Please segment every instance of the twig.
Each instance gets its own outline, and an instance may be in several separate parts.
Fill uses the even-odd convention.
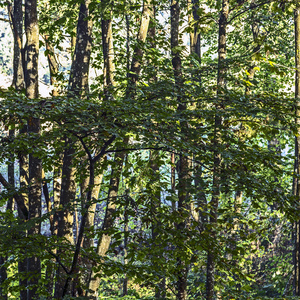
[[[69,275],[70,273],[67,269],[61,262],[58,255],[55,254],[51,251],[47,249],[46,249],[48,253],[54,257],[58,263],[64,270],[66,273],[67,274]]]
[[[0,17],[0,21],[9,22],[11,21],[9,19],[1,18]]]

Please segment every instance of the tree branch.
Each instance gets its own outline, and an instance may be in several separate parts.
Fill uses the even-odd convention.
[[[230,24],[232,20],[246,12],[252,9],[254,9],[266,4],[273,2],[272,0],[270,0],[254,5],[250,5],[247,9],[243,10],[238,13],[236,13],[233,17],[228,20],[227,24]]]
[[[109,145],[115,140],[116,136],[114,134],[110,139],[105,142],[103,147],[102,148],[99,154],[94,157],[93,160],[94,163],[98,161],[104,154],[109,153],[106,150]]]
[[[111,150],[105,151],[105,153],[113,153],[126,151],[130,151],[147,150],[163,150],[167,151],[169,149],[165,147],[145,147],[147,148],[141,147],[143,148],[130,148],[124,149],[126,148],[121,149]]]
[[[18,206],[23,214],[26,220],[28,217],[28,210],[25,204],[24,198],[19,194],[15,191],[14,195],[13,196],[16,201]],[[0,183],[8,190],[14,190],[11,186],[6,180],[0,172]]]
[[[51,251],[46,249],[48,253],[54,257],[58,263],[63,269],[66,273],[68,275],[70,274],[70,270],[69,272],[65,266],[64,266],[60,260],[58,255],[55,254]]]
[[[11,21],[9,19],[1,18],[0,17],[0,21],[9,22]]]

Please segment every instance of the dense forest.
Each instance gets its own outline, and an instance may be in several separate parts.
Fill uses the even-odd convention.
[[[0,5],[0,78],[9,78],[9,86],[0,81],[0,299],[170,299],[300,299],[300,0],[294,0],[160,0],[1,0]]]

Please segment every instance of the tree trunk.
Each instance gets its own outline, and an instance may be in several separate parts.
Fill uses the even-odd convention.
[[[129,221],[128,216],[128,206],[130,205],[128,196],[126,200],[126,205],[124,211],[124,232],[123,230],[124,236],[124,264],[126,268],[126,266],[128,262],[126,257],[127,255],[128,236],[128,228],[129,230],[128,221]],[[123,285],[123,297],[127,295],[128,293],[128,277],[126,273],[124,274]]]
[[[62,181],[62,172],[63,158],[63,154],[60,154],[59,157],[59,165],[54,167],[53,176],[53,208],[56,209],[59,207],[60,202],[60,198]],[[55,235],[57,234],[57,225],[56,228],[54,226],[52,234]]]
[[[29,168],[28,155],[25,153],[18,153],[19,165],[19,173],[20,187],[23,191],[22,193],[22,197],[24,200],[25,207],[28,209],[28,193],[26,192],[28,188],[29,180]],[[20,300],[27,300],[27,280],[25,276],[22,277],[24,278],[20,277],[19,283],[20,287],[22,287],[20,291]],[[27,259],[23,259],[25,260],[18,261],[18,271],[21,275],[22,273],[24,276],[27,271]],[[27,125],[23,125],[23,126],[19,131],[19,135],[26,135],[27,133]],[[18,205],[18,215],[19,217],[24,219],[24,215],[20,207]],[[27,233],[28,232],[23,232],[24,237],[26,237]]]
[[[89,205],[88,213],[86,221],[85,230],[82,246],[85,249],[92,249],[94,246],[94,234],[93,232],[94,228],[95,214],[96,210],[97,202],[99,195],[101,185],[103,176],[103,173],[96,175],[94,181],[94,185],[92,189],[92,201]],[[93,266],[93,262],[89,258],[88,256],[83,256],[80,261],[79,264],[82,270],[80,276],[80,286],[78,289],[79,296],[82,296],[84,293],[83,289],[85,289],[87,284],[89,281],[89,277]],[[86,185],[81,187],[83,195],[82,196],[85,201],[83,204],[83,206],[87,204],[87,191],[89,183],[89,180],[85,180]],[[101,159],[100,163],[103,161]]]
[[[212,229],[211,232],[213,238],[216,234],[214,227],[217,223],[217,215],[220,195],[221,175],[221,156],[218,150],[218,146],[221,142],[221,138],[220,133],[223,120],[220,115],[216,114],[215,119],[215,125],[214,140],[213,142],[215,151],[214,152],[213,182],[213,191],[211,203],[210,219],[209,220]],[[218,52],[218,75],[217,82],[218,96],[222,96],[224,94],[224,90],[226,86],[226,81],[225,77],[227,69],[225,60],[226,58],[226,30],[229,11],[229,0],[222,0],[222,9],[220,14],[219,23]],[[213,300],[214,296],[215,274],[215,254],[213,244],[208,252],[207,263],[206,294],[206,300]],[[224,109],[224,99],[219,99],[219,110]]]
[[[102,233],[97,246],[97,252],[100,257],[105,256],[110,244],[111,236],[106,233],[106,231],[113,227],[114,221],[114,214],[116,206],[115,204],[115,200],[118,194],[119,183],[125,155],[123,152],[115,153],[115,159],[116,165],[112,172],[110,182],[110,186],[108,194],[108,200],[106,212],[102,228]],[[137,80],[141,69],[141,60],[143,56],[143,52],[138,45],[139,42],[145,42],[147,35],[149,26],[150,18],[152,12],[149,4],[147,0],[144,1],[144,2],[140,28],[137,38],[137,45],[134,50],[130,71],[128,75],[129,81],[127,92],[127,97],[133,97]],[[92,299],[96,299],[98,294],[98,290],[101,278],[99,276],[95,277],[98,273],[92,270],[89,283],[89,288],[86,295]],[[127,145],[129,140],[127,136],[122,144]],[[112,74],[107,74],[106,79],[107,84],[109,79]],[[106,70],[112,70],[112,68],[107,65],[105,65]],[[102,28],[106,30],[110,27],[106,26]],[[104,58],[104,62],[108,62],[108,58]],[[104,49],[103,53],[107,53]],[[113,79],[109,82],[113,83]],[[107,37],[109,32],[107,31]],[[104,48],[105,44],[103,44]]]
[[[187,108],[185,101],[183,101],[183,86],[182,65],[179,51],[174,51],[179,45],[179,31],[180,9],[179,3],[177,0],[173,0],[171,6],[171,52],[173,69],[175,81],[175,88],[178,105],[177,110],[180,116]],[[190,160],[185,154],[180,154],[179,158],[178,179],[178,213],[182,219],[176,226],[177,231],[184,232],[186,229],[187,219],[185,215],[187,211],[190,211],[190,204],[191,204],[189,191],[191,178],[190,169]],[[188,267],[180,255],[177,259],[177,270],[176,299],[181,300],[185,300],[187,296],[187,283]],[[188,138],[188,123],[184,118],[180,118],[180,126],[183,140]]]
[[[138,46],[138,43],[144,43],[146,40],[147,35],[151,16],[153,13],[152,9],[153,9],[152,5],[150,5],[150,1],[148,0],[144,0],[143,7],[141,22],[139,30],[137,37],[137,45],[134,49],[134,53],[133,53],[131,65],[129,75],[128,73],[129,80],[129,84],[127,89],[127,93],[128,95],[132,95],[135,91],[135,86],[139,76],[141,70],[141,66],[143,54],[143,52],[142,48]]]
[[[59,238],[64,238],[64,243],[67,242],[72,245],[74,244],[73,227],[73,215],[72,211],[69,206],[75,198],[76,189],[75,176],[75,169],[72,165],[73,159],[73,155],[75,151],[71,140],[66,137],[65,144],[65,149],[63,161],[62,174],[62,182],[60,200],[60,209],[55,213],[54,222],[54,230],[56,231]],[[62,297],[62,295],[64,288],[66,277],[65,271],[59,265],[56,272],[56,280],[54,297],[58,299]],[[56,255],[59,257],[61,254],[59,247],[58,247]]]
[[[82,97],[88,93],[88,79],[92,39],[92,21],[90,15],[89,8],[90,0],[85,0],[80,6],[77,28],[77,36],[74,56],[73,58],[69,82],[69,88],[68,97]],[[75,197],[76,190],[75,177],[75,171],[72,157],[75,152],[72,139],[66,138],[66,147],[63,162],[61,192],[60,199],[60,203],[65,208],[72,203]],[[59,211],[56,217],[57,235],[61,237],[64,236],[70,243],[74,243],[74,239],[72,230],[73,226],[73,215],[69,210]],[[59,298],[68,293],[69,284],[70,276],[66,276],[65,271],[59,266],[56,276],[55,298]],[[74,254],[73,261],[76,265],[71,268],[76,268],[77,266],[78,258],[74,259],[75,255],[79,255],[76,244],[76,250]]]
[[[193,27],[194,31],[190,33],[190,53],[196,55],[201,61],[201,36],[199,32],[199,25],[197,21],[199,21],[199,17],[197,11],[199,7],[199,1],[197,0],[188,0],[189,20],[189,25]],[[200,77],[200,81],[201,83],[201,79]]]
[[[3,290],[2,285],[5,281],[7,278],[7,272],[6,267],[3,266],[3,265],[5,262],[5,257],[0,256],[0,287],[0,299],[5,300],[9,299],[8,298],[7,295]]]
[[[115,154],[115,158],[116,166],[112,170],[110,182],[110,186],[108,194],[108,201],[104,221],[102,227],[102,232],[98,242],[97,249],[97,254],[101,257],[105,256],[107,251],[108,251],[111,239],[111,235],[107,234],[107,230],[111,229],[113,226],[115,218],[115,212],[116,206],[115,202],[118,194],[119,183],[124,160],[125,156],[125,152],[120,152]],[[90,278],[89,287],[87,294],[88,297],[91,297],[91,299],[97,299],[98,295],[98,290],[101,279],[100,276],[96,277],[97,274],[98,273],[92,270]],[[128,142],[126,140],[126,145]]]
[[[77,36],[74,56],[72,65],[71,70],[69,83],[70,89],[70,96],[76,95],[77,96],[81,96],[87,93],[89,88],[88,85],[88,79],[92,41],[92,22],[90,14],[89,9],[90,0],[85,0],[80,6],[79,16],[78,20],[77,29]]]
[[[114,73],[115,69],[114,62],[113,38],[112,31],[112,21],[109,17],[109,19],[102,19],[102,45],[104,61],[104,67],[103,71],[104,79],[104,88],[107,95],[107,93],[106,89],[108,89],[114,86]]]
[[[205,184],[202,175],[201,166],[196,162],[194,162],[195,187],[198,191],[196,195],[197,206],[201,208],[197,214],[193,203],[191,203],[191,211],[192,215],[197,222],[199,222],[200,231],[204,231],[204,226],[207,221],[207,201],[205,193],[203,191],[203,187]],[[199,17],[198,13],[199,5],[199,0],[188,0],[189,22],[190,26],[194,28],[193,32],[190,32],[190,53],[195,56],[199,59],[199,63],[201,64],[201,35],[199,31]],[[201,73],[194,79],[201,87]]]
[[[23,41],[22,37],[23,31],[23,17],[22,4],[22,0],[14,0],[13,13],[13,19],[14,47],[14,52],[13,67],[14,71],[13,80],[13,85],[18,92],[24,88],[24,74],[22,62],[22,53],[23,47],[22,45]]]
[[[295,107],[295,113],[296,117],[295,121],[298,126],[300,125],[300,100],[299,102],[300,94],[300,3],[298,0],[296,3],[296,8],[294,12],[295,32],[295,64],[296,68],[295,73],[295,96],[296,100]],[[300,296],[300,222],[299,220],[295,222],[295,234],[294,232],[295,240],[295,248],[294,261],[295,277],[294,281],[295,291],[295,296]],[[300,195],[300,182],[299,178],[300,172],[300,137],[298,134],[295,138],[295,174],[293,186],[293,193],[298,199]]]
[[[13,10],[13,14],[11,18],[14,38],[14,46],[13,69],[13,86],[17,91],[21,91],[25,86],[24,77],[23,62],[24,58],[23,47],[23,40],[22,36],[23,32],[23,21],[22,0],[14,0]],[[29,181],[29,174],[28,157],[26,153],[18,153],[19,164],[20,184],[20,188],[27,189]],[[22,196],[25,201],[25,205],[28,209],[28,192],[23,192]],[[20,135],[27,134],[27,125],[23,125],[23,127],[19,131]],[[19,217],[23,217],[24,215],[18,207]],[[10,172],[14,174],[14,170]]]
[[[22,34],[23,20],[22,5],[22,1],[18,0],[14,0],[13,8],[10,2],[8,2],[8,12],[13,33],[14,37],[14,45],[13,68],[13,86],[18,92],[24,87],[24,83],[21,52],[22,48]],[[10,161],[8,165],[8,182],[11,188],[15,189],[15,182],[14,175],[15,171],[14,164],[15,164],[13,152],[10,156]],[[6,269],[3,265],[0,269],[0,284],[2,284],[7,277]],[[7,210],[14,210],[14,198],[9,198],[7,205]],[[9,137],[12,141],[15,136],[15,129],[9,129]],[[0,295],[4,300],[7,299],[7,295],[3,293],[0,286]],[[0,266],[6,261],[5,257],[0,257]]]
[[[26,96],[30,99],[38,99],[38,65],[39,43],[39,33],[37,13],[37,0],[25,0],[25,30],[26,36],[25,59],[25,67],[24,74],[26,90]],[[29,202],[28,219],[37,219],[36,223],[28,231],[28,235],[34,236],[40,234],[41,225],[39,219],[41,216],[41,204],[42,182],[42,161],[32,151],[29,155],[29,191],[28,196]],[[40,258],[34,256],[27,259],[27,272],[35,274],[29,278],[27,284],[28,288],[27,295],[28,300],[33,299],[37,297],[38,282],[40,277],[41,267],[40,262]],[[40,135],[40,120],[35,117],[30,117],[28,121],[28,134]]]
[[[47,56],[50,74],[50,83],[53,87],[52,94],[54,97],[59,95],[56,78],[58,74],[58,64],[54,51],[54,49],[49,40],[49,38],[46,34],[45,38],[45,42],[47,51],[48,51]]]

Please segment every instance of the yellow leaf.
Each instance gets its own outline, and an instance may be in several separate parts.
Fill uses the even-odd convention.
[[[275,63],[271,61],[269,61],[269,63],[273,68],[275,64]]]

